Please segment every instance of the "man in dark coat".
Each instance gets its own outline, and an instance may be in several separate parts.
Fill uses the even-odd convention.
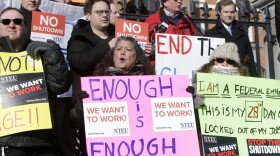
[[[40,10],[38,9],[41,3],[41,0],[20,0],[21,5],[20,9],[23,13],[26,19],[26,29],[27,27],[26,32],[27,30],[26,34],[26,38],[28,38],[29,39],[31,34],[31,30],[32,16],[32,11],[39,11],[40,13]]]
[[[238,22],[239,21],[235,20],[236,7],[235,3],[231,0],[221,0],[218,4],[218,12],[219,16],[217,20],[216,25],[215,27],[205,32],[205,36],[210,37],[225,38],[226,43],[227,42],[233,42],[238,46],[238,50],[239,56],[241,60],[241,64],[243,64],[247,66],[249,70],[250,75],[253,76],[257,77],[258,75],[256,71],[256,68],[254,60],[254,56],[252,50],[252,49],[249,38],[247,33]]]
[[[95,65],[99,63],[109,50],[115,45],[116,39],[108,34],[107,29],[109,25],[110,5],[107,0],[103,0],[99,1],[95,0],[90,0],[86,2],[84,11],[86,15],[88,21],[84,20],[78,20],[77,24],[73,30],[71,37],[68,43],[67,52],[67,57],[69,61],[70,66],[73,77],[73,102],[75,103],[77,99],[76,95],[77,91],[81,91],[81,86],[80,77],[92,75],[95,69]],[[83,128],[83,124],[82,126],[81,123],[77,123],[77,126]]]
[[[18,133],[0,137],[0,144],[1,150],[2,155],[9,156],[14,155],[18,156],[35,155],[39,156],[43,155],[54,156],[58,155],[59,152],[58,147],[58,143],[56,137],[56,128],[55,126],[57,121],[55,117],[56,111],[55,103],[56,105],[57,94],[61,94],[68,90],[71,84],[71,75],[68,69],[62,53],[59,46],[52,41],[48,42],[30,42],[32,41],[25,38],[26,28],[25,17],[21,10],[14,8],[7,8],[0,12],[0,52],[9,52],[14,53],[24,51],[26,50],[32,58],[41,57],[43,64],[48,96],[51,117],[53,129],[42,130],[38,130],[23,132]]]
[[[78,20],[78,21],[72,32],[70,40],[68,42],[67,52],[67,56],[71,70],[73,78],[72,88],[73,90],[72,103],[74,104],[80,102],[81,100],[78,94],[81,90],[81,84],[80,77],[92,75],[95,69],[96,64],[98,64],[104,57],[109,50],[115,45],[116,39],[108,33],[107,29],[109,25],[110,21],[110,2],[106,0],[87,0],[84,6],[84,12],[87,20]],[[83,112],[76,112],[76,109],[72,109],[70,112],[70,117],[74,122],[76,127],[80,130],[82,139],[80,137],[81,149],[84,155],[86,155],[85,139],[84,130],[84,124],[79,122],[77,119],[83,119]]]

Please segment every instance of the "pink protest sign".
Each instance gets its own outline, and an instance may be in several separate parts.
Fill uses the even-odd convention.
[[[189,80],[187,76],[169,75],[164,76],[121,76],[99,77],[85,77],[81,78],[82,84],[82,90],[86,90],[89,94],[89,98],[84,99],[84,116],[86,132],[86,136],[88,155],[97,156],[111,156],[122,155],[137,156],[141,155],[145,156],[149,155],[166,156],[182,156],[191,155],[196,156],[200,155],[197,136],[192,96],[185,91],[189,84]]]

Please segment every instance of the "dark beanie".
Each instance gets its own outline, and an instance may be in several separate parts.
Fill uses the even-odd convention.
[[[161,3],[163,7],[163,4],[168,0],[161,0]]]

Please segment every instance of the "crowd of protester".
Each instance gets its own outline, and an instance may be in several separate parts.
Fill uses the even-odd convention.
[[[154,49],[153,44],[155,40],[155,33],[162,33],[186,35],[196,35],[197,31],[193,23],[180,11],[182,6],[182,0],[161,0],[162,7],[156,13],[149,16],[145,22],[149,24],[150,43],[146,45],[143,51],[132,37],[123,37],[115,38],[115,19],[120,17],[120,12],[114,4],[106,0],[87,0],[84,6],[84,14],[86,18],[78,20],[72,32],[67,48],[67,58],[71,69],[67,67],[65,59],[58,44],[50,40],[46,42],[30,41],[32,11],[39,11],[39,7],[41,0],[20,0],[21,5],[20,9],[8,7],[0,12],[0,52],[15,52],[26,51],[34,59],[40,56],[43,62],[48,92],[53,130],[40,130],[17,133],[6,136],[0,138],[1,153],[7,156],[52,156],[87,155],[85,141],[85,131],[83,119],[83,108],[82,99],[88,96],[87,93],[81,90],[81,77],[90,76],[110,76],[133,75],[152,75],[156,74],[154,64],[150,63],[154,60]],[[216,26],[205,33],[206,36],[211,37],[225,38],[226,43],[221,45],[211,53],[209,63],[202,66],[199,72],[249,76],[257,76],[252,49],[247,32],[240,26],[235,18],[236,6],[232,0],[222,0],[217,4],[219,17]],[[71,99],[63,100],[57,98],[57,95],[62,94],[68,90],[72,84],[72,95]],[[79,147],[79,153],[75,152],[75,133],[78,129]],[[197,107],[203,103],[203,99],[197,98],[195,103]],[[167,25],[165,29],[154,29],[161,26],[163,23]],[[56,0],[57,2],[68,3],[68,0]],[[65,105],[65,107],[60,107],[57,105]],[[195,91],[191,92],[195,95]]]

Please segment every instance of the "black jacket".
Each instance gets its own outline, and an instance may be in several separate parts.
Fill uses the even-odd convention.
[[[278,43],[280,43],[280,1],[279,0],[275,0],[275,17],[276,27],[276,31]]]
[[[27,30],[25,38],[26,37],[28,39],[30,39],[31,35],[31,30],[32,16],[32,11],[30,11],[21,6],[20,9],[23,13],[25,17],[26,21],[26,32]],[[34,10],[40,12],[41,12],[38,8],[37,10]]]
[[[236,20],[233,21],[232,26],[232,32],[233,36],[230,35],[221,22],[221,21],[218,17],[215,27],[205,32],[205,36],[210,37],[225,38],[225,42],[233,42],[237,45],[238,49],[239,56],[241,61],[241,64],[245,65],[248,67],[250,75],[255,77],[259,75],[257,73],[256,70],[256,66],[254,60],[254,56],[252,50],[252,49],[249,38],[247,33],[242,27]]]
[[[56,131],[55,126],[56,119],[54,118],[56,111],[55,107],[57,95],[65,92],[69,90],[71,83],[71,76],[70,72],[67,67],[63,54],[61,52],[57,52],[58,55],[55,56],[57,61],[55,64],[46,64],[43,57],[42,59],[46,80],[49,103],[52,120],[53,130],[37,130],[33,131],[23,132],[2,137],[0,137],[0,146],[11,146],[24,147],[56,146],[57,142],[55,136]],[[5,52],[12,52],[16,51],[13,48],[9,37],[5,36],[6,37],[0,37],[0,51]],[[25,40],[23,47],[18,51],[25,51],[27,47],[31,40]]]
[[[84,20],[78,20],[76,25],[72,32],[71,38],[68,42],[67,52],[67,56],[71,70],[73,78],[73,82],[72,86],[73,90],[73,94],[72,99],[73,103],[77,103],[77,92],[81,91],[81,86],[80,77],[88,76],[92,75],[96,65],[103,59],[106,54],[110,49],[109,41],[114,37],[110,36],[106,39],[101,39],[100,37],[93,33],[89,22]],[[75,119],[77,115],[70,112],[70,118]]]

